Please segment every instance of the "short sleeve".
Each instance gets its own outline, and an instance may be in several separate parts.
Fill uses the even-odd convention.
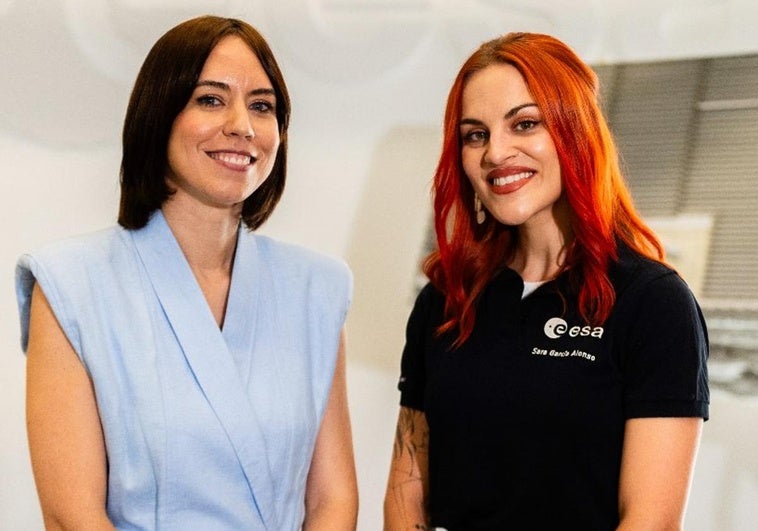
[[[426,382],[426,359],[427,339],[436,325],[430,322],[431,318],[431,308],[435,291],[431,285],[427,284],[421,291],[417,297],[406,326],[406,338],[401,360],[401,373],[398,385],[401,394],[400,405],[424,411],[424,397]]]
[[[684,281],[674,271],[645,283],[636,295],[637,299],[628,318],[631,324],[625,339],[622,367],[625,386],[625,409],[627,418],[648,417],[697,417],[708,418],[709,394],[707,369],[708,347],[707,329],[700,307]]]
[[[17,262],[15,272],[15,286],[20,323],[21,341],[22,350],[25,354],[28,349],[32,291],[35,285],[38,282],[54,314],[66,336],[77,354],[81,353],[79,333],[75,320],[69,310],[69,306],[59,288],[60,283],[73,282],[72,278],[57,279],[50,270],[44,267],[43,262],[50,261],[41,251],[41,257],[27,254],[21,256]],[[59,261],[65,270],[66,257],[62,255]]]

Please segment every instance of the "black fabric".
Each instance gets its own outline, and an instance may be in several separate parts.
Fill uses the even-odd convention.
[[[707,418],[709,397],[706,365],[708,344],[704,319],[691,292],[674,271],[624,250],[610,273],[618,296],[613,312],[602,327],[584,326],[565,277],[546,283],[522,301],[523,281],[508,268],[491,281],[477,303],[477,322],[472,336],[458,350],[451,350],[452,335],[438,336],[435,332],[443,317],[444,296],[429,284],[420,292],[409,320],[400,377],[401,405],[424,411],[430,428],[430,507],[432,524],[453,531],[520,529],[540,531],[560,529],[613,530],[618,523],[618,483],[625,422],[627,418],[689,416]]]

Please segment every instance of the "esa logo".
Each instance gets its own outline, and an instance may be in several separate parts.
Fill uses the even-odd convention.
[[[545,324],[544,329],[545,334],[548,338],[555,339],[562,337],[565,334],[571,337],[576,337],[580,336],[584,337],[589,336],[597,338],[601,338],[604,332],[603,327],[579,326],[575,326],[569,327],[565,320],[558,317],[550,318]]]

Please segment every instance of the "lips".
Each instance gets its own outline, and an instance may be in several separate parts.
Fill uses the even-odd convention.
[[[239,152],[216,151],[206,153],[213,159],[222,163],[227,166],[239,169],[243,169],[255,162],[256,158],[247,153]]]
[[[523,179],[526,179],[532,176],[534,172],[522,172],[517,174],[511,175],[504,177],[496,177],[490,180],[491,184],[494,186],[503,186],[517,182]]]
[[[498,168],[488,173],[486,179],[493,191],[500,194],[509,193],[516,191],[528,182],[530,178],[537,174],[534,170],[523,168]]]

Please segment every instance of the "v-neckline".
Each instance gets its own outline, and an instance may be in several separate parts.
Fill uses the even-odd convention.
[[[268,529],[277,529],[272,485],[273,476],[268,457],[263,427],[240,376],[239,363],[241,356],[251,356],[260,283],[255,279],[260,268],[256,238],[238,236],[238,244],[233,268],[227,312],[223,329],[219,329],[214,316],[190,267],[162,214],[158,209],[143,229],[131,231],[134,244],[159,303],[192,372],[217,417],[227,433],[255,498],[259,512]]]

